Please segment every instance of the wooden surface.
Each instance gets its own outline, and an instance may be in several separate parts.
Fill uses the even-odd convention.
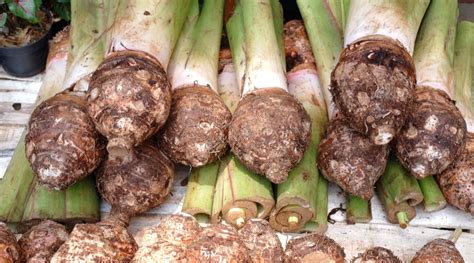
[[[457,242],[457,246],[467,262],[474,262],[474,219],[469,215],[449,206],[441,211],[433,213],[425,213],[420,205],[417,209],[417,217],[410,222],[410,226],[404,230],[387,222],[379,200],[375,197],[372,201],[372,209],[373,219],[370,224],[346,225],[344,212],[339,212],[331,217],[337,222],[329,226],[327,235],[335,240],[344,247],[348,259],[373,246],[384,246],[391,249],[407,263],[412,258],[418,249],[430,240],[440,237],[448,237],[454,228],[461,227],[466,231]],[[0,179],[3,175],[14,149],[33,109],[33,104],[40,86],[42,74],[28,79],[13,79],[0,71]],[[180,212],[184,195],[186,190],[186,178],[189,173],[188,169],[184,167],[179,167],[173,186],[172,194],[165,204],[142,215],[132,219],[129,229],[132,234],[136,234],[139,229],[157,224],[161,219],[167,215]],[[341,190],[331,183],[329,190],[329,210],[345,205],[345,199]],[[102,215],[106,216],[111,207],[105,201],[101,206]],[[284,246],[292,236],[280,234],[280,238]],[[17,109],[13,108],[14,103]]]

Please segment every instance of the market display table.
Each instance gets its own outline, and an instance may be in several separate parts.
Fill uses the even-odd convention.
[[[372,202],[372,212],[373,220],[368,224],[361,224],[349,225],[345,223],[345,215],[342,209],[330,217],[336,222],[328,226],[327,235],[344,247],[347,260],[369,248],[375,246],[383,246],[390,249],[403,260],[408,262],[421,247],[430,240],[437,238],[448,238],[454,228],[461,227],[465,231],[456,244],[466,262],[474,262],[474,218],[468,214],[460,211],[450,206],[440,211],[432,213],[424,213],[422,206],[417,207],[417,217],[410,222],[410,226],[404,230],[388,222],[379,200],[373,197]],[[2,178],[16,146],[34,108],[34,104],[42,79],[42,74],[30,78],[24,79],[13,78],[0,69],[0,179]],[[132,219],[129,229],[134,236],[140,228],[157,224],[164,217],[171,214],[180,212],[186,188],[186,178],[189,173],[189,168],[179,167],[174,183],[172,193],[166,202],[158,208],[152,210],[145,214]],[[345,198],[343,192],[336,186],[330,183],[329,192],[329,207],[328,212],[345,206]],[[110,209],[109,205],[103,201],[101,208],[103,216],[107,214]],[[290,239],[292,235],[280,234],[283,245]]]

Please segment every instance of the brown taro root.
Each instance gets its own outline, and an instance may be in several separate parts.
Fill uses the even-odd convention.
[[[229,10],[231,15],[227,21],[226,31],[230,41],[233,63],[236,69],[237,81],[241,91],[241,98],[234,113],[229,129],[228,142],[232,151],[247,169],[255,173],[266,176],[271,182],[278,184],[287,180],[289,171],[301,160],[310,143],[311,129],[311,121],[303,106],[295,97],[288,93],[288,88],[283,43],[283,22],[277,12],[281,12],[279,3],[268,0],[255,1],[251,0],[236,1],[229,1]]]
[[[414,108],[405,127],[395,140],[395,146],[396,154],[402,165],[408,169],[417,179],[421,179],[427,176],[438,174],[442,172],[458,157],[462,150],[465,143],[466,135],[466,124],[460,112],[446,93],[442,91],[427,87],[418,87],[415,93],[415,99]]]
[[[311,129],[311,122],[308,115],[302,106],[294,97],[284,90],[275,88],[268,88],[255,91],[245,96],[239,103],[230,126],[228,140],[234,154],[244,163],[247,168],[256,173],[265,175],[268,179],[274,183],[281,183],[286,181],[289,172],[301,159],[310,141]]]
[[[139,244],[139,248],[134,257],[133,262],[137,263],[152,262],[175,262],[180,260],[184,260],[185,256],[186,246],[190,244],[198,235],[201,230],[199,224],[195,218],[191,216],[182,214],[183,215],[172,215],[167,217],[157,226],[144,229],[138,233],[137,241]]]
[[[68,233],[66,230],[65,226],[50,220],[46,220],[29,229],[28,231],[24,233],[18,242],[22,252],[22,260],[26,262],[33,262],[37,263],[42,262],[47,263],[62,244],[68,240]]]
[[[227,152],[227,141],[228,127],[232,117],[230,112],[217,93],[217,85],[219,48],[222,36],[224,0],[210,2],[204,1],[200,9],[196,1],[192,2],[188,16],[168,67],[168,75],[172,84],[173,94],[170,115],[167,121],[159,143],[164,152],[175,162],[196,167],[202,166],[215,161]]]
[[[464,263],[464,260],[462,256],[455,246],[455,243],[450,240],[438,238],[430,242],[425,245],[418,251],[414,257],[411,262],[414,263],[425,263],[429,262],[450,263]]]
[[[441,174],[437,176],[438,183],[448,203],[460,209],[469,213],[474,216],[474,134],[470,133],[467,133],[467,141],[463,151],[461,154],[450,167]]]
[[[17,243],[15,236],[13,234],[7,227],[3,222],[0,222],[0,262],[5,263],[19,263],[20,261],[20,248]]]
[[[232,227],[221,224],[215,224],[204,228],[200,233],[186,249],[186,260],[191,263],[204,262],[251,262],[249,251],[236,230]]]
[[[130,262],[132,259],[137,249],[137,245],[131,234],[127,231],[128,219],[122,220],[112,215],[107,219],[95,224],[77,224],[71,233],[68,240],[61,246],[51,260],[52,263],[67,262]]]
[[[376,182],[384,172],[388,157],[389,149],[388,145],[376,145],[370,139],[355,131],[340,118],[336,117],[329,125],[325,135],[321,141],[319,146],[318,165],[324,177],[330,181],[334,182],[346,192],[364,199],[368,200],[372,197],[374,192],[373,187]]]
[[[150,139],[132,150],[131,155],[124,158],[109,158],[101,164],[97,172],[97,186],[100,194],[115,210],[131,216],[145,212],[163,203],[171,190],[173,180],[175,173],[174,166],[167,156],[163,154]]]
[[[168,117],[171,103],[171,87],[164,70],[159,61],[144,52],[126,51],[115,52],[108,56],[93,74],[87,94],[87,109],[95,124],[98,131],[108,139],[107,149],[110,155],[119,156],[125,156],[132,150],[133,146],[137,146],[150,137],[163,125]]]
[[[403,126],[408,115],[412,110],[413,97],[416,83],[414,62],[407,50],[398,42],[390,38],[381,36],[371,36],[370,38],[358,40],[346,47],[340,56],[339,61],[332,74],[331,81],[332,92],[337,108],[341,110],[349,125],[357,131],[367,135],[376,144],[381,145],[389,143]]]
[[[64,91],[45,101],[38,106],[32,114],[28,127],[28,132],[25,139],[26,143],[26,155],[31,165],[32,169],[37,176],[39,183],[49,188],[58,190],[64,189],[90,174],[100,163],[104,154],[104,140],[94,128],[94,124],[89,116],[88,117],[86,102],[82,93],[78,92]]]
[[[395,256],[391,250],[381,247],[375,247],[365,251],[365,252],[352,259],[351,263],[371,263],[375,262],[388,263],[402,263],[402,261],[396,256]]]
[[[284,252],[280,241],[277,235],[273,229],[269,225],[268,221],[260,219],[250,219],[239,231],[241,239],[247,247],[250,252],[249,256],[252,260],[252,262],[283,262]]]
[[[174,90],[172,100],[171,111],[163,132],[159,138],[159,144],[164,152],[175,162],[196,167],[201,166],[215,161],[227,151],[227,139],[228,127],[231,120],[232,116],[220,97],[212,90],[208,87],[200,86],[192,86],[190,87],[185,87]]]
[[[325,262],[343,263],[345,259],[345,254],[343,248],[340,246],[333,240],[323,235],[313,233],[300,237],[291,239],[286,246],[285,255],[285,262],[292,263],[302,263]]]

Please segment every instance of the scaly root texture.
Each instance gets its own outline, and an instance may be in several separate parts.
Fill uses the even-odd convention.
[[[251,262],[249,252],[245,244],[241,239],[237,231],[233,228],[229,226],[221,224],[213,224],[203,229],[203,230],[186,249],[186,258],[189,263],[207,262]]]
[[[159,144],[161,148],[174,162],[195,167],[202,166],[215,161],[225,153],[227,149],[227,138],[228,130],[232,115],[220,97],[208,87],[199,86],[197,87],[186,87],[175,90],[173,94],[170,114],[159,140]]]
[[[51,189],[64,189],[90,174],[101,162],[105,152],[104,148],[105,144],[104,140],[95,129],[92,119],[88,116],[86,103],[85,99],[78,94],[66,91],[56,95],[40,104],[33,112],[28,127],[28,132],[25,139],[26,143],[26,155],[31,165],[32,169],[37,176],[39,183]]]
[[[248,169],[258,174],[264,175],[274,183],[281,183],[286,181],[289,172],[301,159],[310,141],[311,129],[311,120],[302,106],[293,96],[278,88],[257,90],[247,95],[240,101],[234,114],[229,130],[228,140],[233,152]]]
[[[376,145],[368,138],[352,129],[340,118],[336,118],[330,123],[325,135],[321,141],[319,146],[318,165],[324,177],[330,181],[334,182],[346,192],[364,199],[368,200],[373,196],[374,190],[374,185],[383,173],[385,169],[389,153],[389,149],[387,145]]]
[[[22,257],[24,262],[49,262],[51,258],[63,243],[67,241],[69,235],[64,226],[51,220],[45,220],[30,229],[25,233],[22,236],[18,243],[22,251]]]
[[[169,114],[171,103],[171,86],[167,78],[165,70],[157,60],[144,52],[128,51],[113,52],[105,59],[92,76],[89,89],[87,93],[88,111],[100,133],[107,137],[108,141],[107,149],[110,155],[123,156],[128,154],[134,146],[141,144],[163,126]]]
[[[285,262],[291,263],[304,262],[328,262],[341,263],[345,262],[345,254],[343,248],[330,238],[319,234],[314,233],[312,234],[308,234],[304,236],[291,239],[288,243],[286,247],[285,254]]]
[[[371,263],[375,262],[392,263],[402,263],[402,262],[391,250],[381,247],[373,247],[373,248],[366,250],[364,253],[360,254],[351,261],[353,263]]]
[[[415,68],[412,57],[398,42],[382,36],[372,37],[358,40],[346,47],[342,53],[338,63],[332,74],[331,80],[332,92],[336,105],[341,111],[350,125],[357,131],[367,135],[376,145],[383,145],[389,143],[398,133],[405,123],[407,117],[411,110],[416,83]]]
[[[20,248],[13,233],[11,232],[3,222],[0,222],[0,262],[7,262],[7,263],[11,262],[15,263],[20,262]]]
[[[395,141],[396,154],[402,165],[408,169],[413,175],[419,179],[432,175],[438,174],[444,171],[459,155],[464,147],[466,136],[466,124],[460,112],[454,104],[444,92],[427,87],[418,87],[415,93],[415,101],[413,111],[410,113],[408,121]]]
[[[150,139],[138,147],[133,149],[132,157],[123,159],[119,158],[113,159],[110,158],[102,163],[97,172],[97,185],[100,195],[115,209],[120,212],[133,216],[147,211],[163,203],[171,191],[172,184],[175,173],[174,166],[170,159],[163,154]]]
[[[456,248],[454,243],[450,240],[438,238],[428,243],[419,250],[414,257],[411,262],[414,263],[437,262],[443,262],[464,263],[464,259],[460,253]]]
[[[58,250],[51,260],[52,263],[67,262],[129,262],[133,257],[137,249],[137,245],[135,241],[124,225],[112,223],[106,221],[95,224],[77,224],[72,231],[68,240]]]
[[[284,251],[281,244],[279,239],[275,231],[269,225],[268,221],[260,219],[250,219],[239,231],[242,240],[246,245],[250,252],[250,256],[253,262],[283,262],[284,255]]]
[[[462,153],[452,165],[441,174],[437,176],[438,183],[448,203],[474,216],[474,138],[474,134],[470,133],[467,133],[467,142]]]
[[[187,215],[171,215],[162,220],[158,226],[142,229],[137,235],[137,241],[139,244],[139,248],[134,257],[133,262],[174,262],[185,259],[185,254],[186,248],[200,232],[202,230],[195,218]]]

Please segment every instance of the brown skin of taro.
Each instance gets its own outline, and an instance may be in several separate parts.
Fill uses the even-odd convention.
[[[287,180],[288,173],[301,159],[310,142],[311,128],[310,118],[302,106],[293,96],[278,88],[269,88],[255,91],[245,96],[239,103],[233,117],[229,130],[228,141],[232,151],[249,170],[258,174],[264,175],[272,182],[278,184]]]
[[[173,93],[170,115],[163,129],[163,132],[159,138],[159,144],[161,149],[176,163],[197,167],[211,163],[219,159],[227,150],[227,138],[228,130],[232,115],[220,97],[208,87],[196,85],[177,89]]]
[[[122,224],[107,220],[96,224],[77,224],[71,233],[69,238],[59,249],[53,257],[51,263],[68,262],[127,262],[131,261],[137,249],[137,245],[132,236]]]
[[[410,114],[406,124],[395,140],[395,146],[396,154],[402,165],[408,169],[417,179],[421,179],[425,177],[441,173],[458,157],[464,146],[466,138],[466,124],[460,112],[445,92],[426,87],[418,87],[415,93],[415,101],[413,110]]]
[[[405,49],[398,42],[382,36],[373,37],[369,39],[361,39],[347,46],[340,56],[339,61],[331,76],[331,91],[336,105],[345,117],[349,125],[357,131],[367,135],[375,143],[379,145],[388,143],[398,133],[405,123],[408,115],[412,111],[413,96],[416,84],[415,69],[413,59]]]
[[[18,243],[22,251],[23,262],[33,262],[37,263],[42,262],[47,263],[63,243],[67,241],[69,235],[64,226],[53,221],[46,220],[35,226],[34,226],[24,233]]]
[[[381,247],[375,247],[368,250],[361,254],[360,254],[351,261],[353,263],[366,263],[364,262],[371,263],[375,262],[388,263],[402,263],[402,261],[396,256],[394,254],[391,250]]]
[[[87,93],[88,111],[100,133],[107,137],[108,141],[107,149],[111,155],[123,156],[130,152],[133,146],[137,146],[157,132],[164,124],[169,114],[171,103],[171,86],[161,65],[155,58],[143,52],[129,51],[113,52],[105,59],[92,76],[89,89]]]
[[[448,169],[441,174],[437,176],[437,178],[440,188],[448,203],[459,209],[469,213],[474,216],[474,133],[467,133],[467,139],[466,144],[461,154]]]
[[[336,117],[329,125],[324,136],[319,145],[318,156],[318,166],[324,177],[330,181],[335,183],[346,192],[362,198],[366,200],[370,200],[374,193],[374,185],[383,173],[388,159],[389,149],[388,145],[376,145],[367,137],[357,132],[349,126],[340,118]]]
[[[207,262],[211,263],[228,262],[241,262],[246,263],[251,262],[249,251],[240,237],[237,231],[231,227],[221,224],[215,224],[204,228],[192,243],[187,247],[186,254],[186,258],[189,263]]]
[[[88,116],[86,102],[80,93],[76,93],[65,91],[43,102],[34,110],[28,125],[28,132],[25,139],[26,147],[26,155],[34,172],[37,176],[39,183],[51,189],[64,189],[87,176],[99,165],[103,158],[105,153],[105,143],[103,138],[95,129],[92,119]]]
[[[20,261],[20,253],[21,249],[17,243],[15,236],[13,234],[7,227],[4,223],[0,222],[0,262],[5,263],[19,263]]]
[[[296,72],[307,68],[316,69],[315,61],[309,41],[305,30],[303,20],[292,20],[284,24],[284,37],[286,64],[288,72]]]
[[[285,262],[290,263],[302,263],[325,262],[343,263],[345,259],[345,254],[343,248],[330,238],[316,233],[312,233],[301,237],[291,239],[286,246],[285,255]]]
[[[439,262],[442,263],[464,263],[464,259],[460,253],[456,248],[454,243],[451,241],[446,239],[442,239],[438,238],[428,243],[419,250],[414,257],[411,262],[414,263]]]
[[[186,255],[186,246],[190,244],[199,234],[201,230],[201,227],[194,217],[181,215],[171,215],[162,220],[158,226],[147,228],[139,232],[137,236],[140,237],[141,243],[138,238],[139,248],[132,262],[174,262],[185,259]]]
[[[163,154],[150,139],[134,149],[131,155],[124,159],[120,158],[110,158],[103,162],[96,173],[97,186],[100,194],[116,211],[132,216],[145,212],[161,204],[165,201],[171,190],[173,180],[175,173],[174,166],[167,156]]]
[[[284,255],[284,251],[280,241],[274,230],[269,225],[268,221],[260,219],[250,219],[239,231],[242,240],[249,250],[252,262],[269,262],[267,263],[276,262],[283,262]]]

